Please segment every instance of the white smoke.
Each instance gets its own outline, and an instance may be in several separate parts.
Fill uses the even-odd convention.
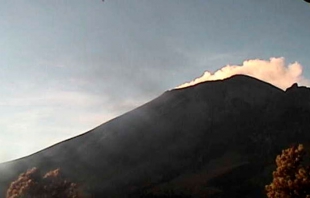
[[[242,65],[228,65],[213,73],[207,71],[200,77],[190,82],[181,85],[175,88],[177,89],[182,88],[194,85],[201,82],[217,80],[221,80],[232,76],[238,74],[242,74],[254,77],[263,81],[267,82],[284,90],[289,87],[294,83],[298,83],[299,85],[308,86],[310,81],[303,77],[302,72],[302,66],[297,62],[287,65],[286,66],[285,59],[282,57],[278,58],[270,58],[270,60],[263,60],[257,59],[244,61]]]

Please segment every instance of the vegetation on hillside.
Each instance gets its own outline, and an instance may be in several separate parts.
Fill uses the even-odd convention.
[[[40,170],[36,168],[32,168],[24,173],[20,174],[18,178],[10,184],[10,186],[7,191],[6,198],[82,198],[81,192],[79,192],[77,184],[69,181],[60,173],[60,169],[56,169],[48,172],[42,177]]]
[[[300,145],[293,146],[287,149],[282,151],[282,154],[277,156],[276,161],[277,169],[273,173],[273,179],[272,184],[266,185],[267,197],[270,198],[310,198],[310,166],[306,164],[306,153],[304,149],[304,146],[300,144]]]

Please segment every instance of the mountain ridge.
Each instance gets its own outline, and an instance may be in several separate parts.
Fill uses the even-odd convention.
[[[257,170],[264,168],[265,164],[253,165],[257,158],[264,160],[269,163],[273,162],[273,156],[288,143],[286,138],[279,140],[280,129],[287,130],[292,128],[290,121],[285,129],[281,124],[284,120],[292,119],[296,113],[294,108],[300,105],[306,105],[305,118],[299,118],[307,120],[310,110],[305,100],[302,104],[293,98],[299,94],[287,94],[294,90],[303,90],[303,88],[293,87],[284,91],[269,84],[251,77],[240,75],[223,80],[205,82],[186,88],[167,91],[153,100],[135,109],[109,121],[85,133],[59,143],[26,157],[0,164],[0,175],[6,175],[0,179],[0,193],[3,194],[9,183],[20,173],[34,166],[41,168],[46,171],[56,168],[61,168],[65,174],[86,186],[86,190],[96,197],[142,197],[152,192],[153,196],[163,196],[167,193],[164,189],[162,193],[154,192],[167,182],[176,195],[182,193],[194,197],[202,197],[205,192],[204,185],[213,184],[207,188],[219,189],[211,195],[224,197],[237,192],[241,196],[246,195],[244,191],[233,189],[227,184],[222,187],[218,187],[218,183],[223,184],[223,177],[232,177],[233,184],[237,185],[236,181],[242,182],[240,175],[228,176],[227,174],[238,172],[240,166],[256,172],[250,177],[257,177]],[[198,182],[200,191],[194,193],[193,188],[185,192],[170,186],[175,183],[180,185],[181,180],[176,178],[185,178],[189,181],[199,175],[211,174],[212,170],[220,174],[211,180],[203,177],[206,181]],[[302,121],[303,127],[297,132],[302,135],[303,141],[309,140],[309,136],[302,131],[309,128],[306,121]],[[251,183],[243,182],[242,184],[254,189],[253,192],[257,193],[257,189]],[[302,91],[299,97],[306,98],[310,96],[309,91]],[[287,107],[293,108],[287,115]],[[297,123],[300,115],[296,114]],[[289,140],[294,141],[295,136]],[[266,175],[264,179],[271,177]]]
[[[127,112],[108,121],[102,124],[101,124],[90,130],[70,138],[64,140],[47,147],[43,149],[26,156],[8,161],[7,161],[0,163],[1,164],[8,163],[26,158],[39,153],[43,151],[51,148],[58,145],[87,134],[95,130],[101,126],[102,125],[112,121],[128,113],[129,112]],[[156,98],[138,107],[137,108],[139,108],[163,96],[166,94],[169,94],[173,92],[179,91],[183,91],[187,89],[191,89],[197,86],[200,86],[205,84],[206,83],[211,83],[209,82],[216,83],[222,82],[222,80],[215,80],[213,81],[207,81],[203,82],[187,87],[176,89],[169,90],[165,92]],[[253,77],[245,75],[239,74],[238,74],[223,80],[232,80],[236,78],[237,78],[242,81],[242,79],[243,77],[243,80],[247,80],[251,79],[252,80],[260,83],[264,83],[272,86],[273,87],[282,91],[284,91],[264,81],[262,81]],[[134,111],[136,108],[131,110]]]

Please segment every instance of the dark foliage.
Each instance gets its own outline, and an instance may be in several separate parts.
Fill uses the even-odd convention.
[[[282,151],[282,154],[277,156],[276,160],[277,168],[273,173],[273,180],[271,184],[266,186],[266,189],[268,198],[289,198],[293,197],[298,198],[310,198],[310,166],[303,164],[306,152],[305,153],[304,148],[302,144],[292,147]]]
[[[7,191],[6,198],[82,198],[82,194],[78,191],[77,184],[71,182],[64,178],[61,174],[59,169],[54,170],[47,173],[42,177],[42,176],[38,168],[33,168],[20,175],[17,180],[13,181]]]

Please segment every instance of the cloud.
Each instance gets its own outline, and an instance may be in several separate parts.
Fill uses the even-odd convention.
[[[30,91],[20,90],[20,92],[12,93],[8,95],[0,93],[1,98],[0,102],[0,106],[3,111],[0,112],[0,124],[1,128],[0,139],[0,145],[7,149],[0,151],[0,163],[6,161],[11,160],[28,155],[61,141],[85,132],[138,106],[146,102],[142,99],[134,99],[128,98],[116,101],[112,98],[106,95],[78,90],[63,90],[54,88],[46,90],[39,89]]]
[[[301,65],[297,62],[287,65],[286,65],[284,57],[276,58],[273,57],[268,60],[262,60],[258,59],[248,60],[244,61],[242,65],[228,65],[220,69],[213,73],[207,71],[200,77],[190,82],[181,85],[175,88],[177,89],[182,88],[194,85],[203,82],[208,81],[221,80],[232,76],[238,74],[242,74],[254,77],[274,85],[284,90],[289,87],[296,82],[300,85],[308,86],[310,85],[310,81],[304,77],[303,77],[302,73],[303,69]]]

